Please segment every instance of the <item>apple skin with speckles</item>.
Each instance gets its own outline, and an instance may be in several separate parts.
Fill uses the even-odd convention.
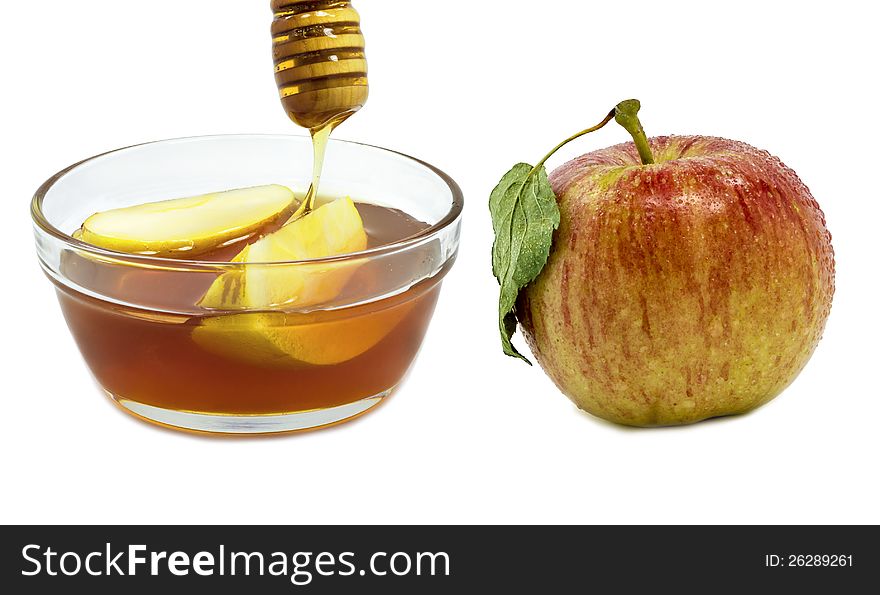
[[[555,170],[549,177],[562,214],[548,261],[538,278],[521,293],[516,311],[529,347],[550,378],[581,409],[609,421],[632,426],[676,425],[747,412],[773,399],[791,383],[807,363],[821,337],[830,309],[834,288],[834,253],[822,211],[806,186],[779,159],[742,142],[704,136],[670,136],[649,139],[656,164],[642,165],[633,142],[582,155]]]

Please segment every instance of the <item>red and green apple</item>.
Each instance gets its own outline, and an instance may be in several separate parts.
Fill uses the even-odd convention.
[[[548,177],[560,211],[545,267],[519,294],[514,312],[534,356],[560,390],[585,411],[616,423],[637,426],[675,425],[750,411],[779,395],[803,369],[822,336],[834,292],[834,262],[831,240],[822,211],[804,183],[776,157],[742,142],[707,136],[666,136],[647,139],[636,119],[631,142],[589,153],[562,165]]]

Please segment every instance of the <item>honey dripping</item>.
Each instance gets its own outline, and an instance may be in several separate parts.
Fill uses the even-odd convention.
[[[364,40],[360,27],[359,15],[349,1],[325,0],[272,0],[271,5],[274,15],[271,29],[276,80],[282,104],[291,120],[310,131],[313,143],[314,156],[312,181],[308,193],[291,219],[295,219],[307,213],[313,208],[318,189],[327,142],[333,129],[364,105],[368,95],[367,65],[364,50]]]

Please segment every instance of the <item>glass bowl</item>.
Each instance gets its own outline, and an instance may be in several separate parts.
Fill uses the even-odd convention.
[[[104,391],[127,412],[164,426],[200,432],[236,434],[262,434],[312,429],[344,421],[369,411],[394,390],[415,360],[436,303],[442,281],[457,255],[463,203],[460,189],[452,179],[427,163],[384,148],[336,140],[329,142],[321,188],[321,196],[351,196],[355,201],[397,209],[427,225],[403,239],[337,257],[289,262],[255,263],[191,260],[119,253],[83,243],[70,235],[94,212],[154,201],[266,184],[285,184],[302,197],[310,179],[313,146],[308,136],[226,135],[159,141],[115,150],[72,165],[44,183],[31,202],[39,263],[55,286],[63,314],[88,367]],[[313,289],[310,299],[261,304],[257,307],[199,305],[200,299],[217,278],[256,273],[273,289],[297,282]]]

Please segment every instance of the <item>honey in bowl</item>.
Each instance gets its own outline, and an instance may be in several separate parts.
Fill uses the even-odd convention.
[[[396,295],[347,308],[288,313],[282,311],[205,313],[197,316],[150,311],[107,302],[59,285],[59,296],[66,319],[82,353],[99,383],[126,407],[137,412],[147,407],[210,415],[272,415],[328,409],[383,395],[399,383],[414,359],[435,306],[444,271]],[[190,275],[183,287],[179,279],[169,280],[149,268],[114,266],[82,256],[73,256],[65,268],[72,279],[101,277],[98,289],[149,302],[150,294],[175,295],[184,311],[199,303],[216,278],[209,275]],[[369,248],[382,246],[426,230],[427,225],[396,209],[363,203],[356,204],[363,221]],[[379,284],[376,276],[393,274],[385,262],[382,267],[364,263],[351,273],[337,298],[344,301],[346,292]],[[208,261],[222,260],[236,253],[237,246],[229,245],[194,257]],[[399,274],[405,274],[405,259],[399,260]]]
[[[235,135],[162,141],[114,151],[85,161],[57,174],[39,190],[32,204],[40,263],[57,287],[62,309],[83,356],[101,387],[128,412],[174,428],[219,433],[274,433],[319,427],[352,418],[374,407],[399,384],[419,350],[444,277],[457,253],[462,195],[453,181],[429,165],[389,150],[329,140],[332,130],[363,106],[367,96],[366,66],[358,15],[348,2],[273,0],[273,43],[276,77],[282,104],[292,121],[309,129],[312,180],[307,193],[297,196],[277,180],[303,180],[305,138]],[[330,163],[332,191],[319,187],[327,147],[336,147]],[[355,202],[340,190],[363,198]]]

